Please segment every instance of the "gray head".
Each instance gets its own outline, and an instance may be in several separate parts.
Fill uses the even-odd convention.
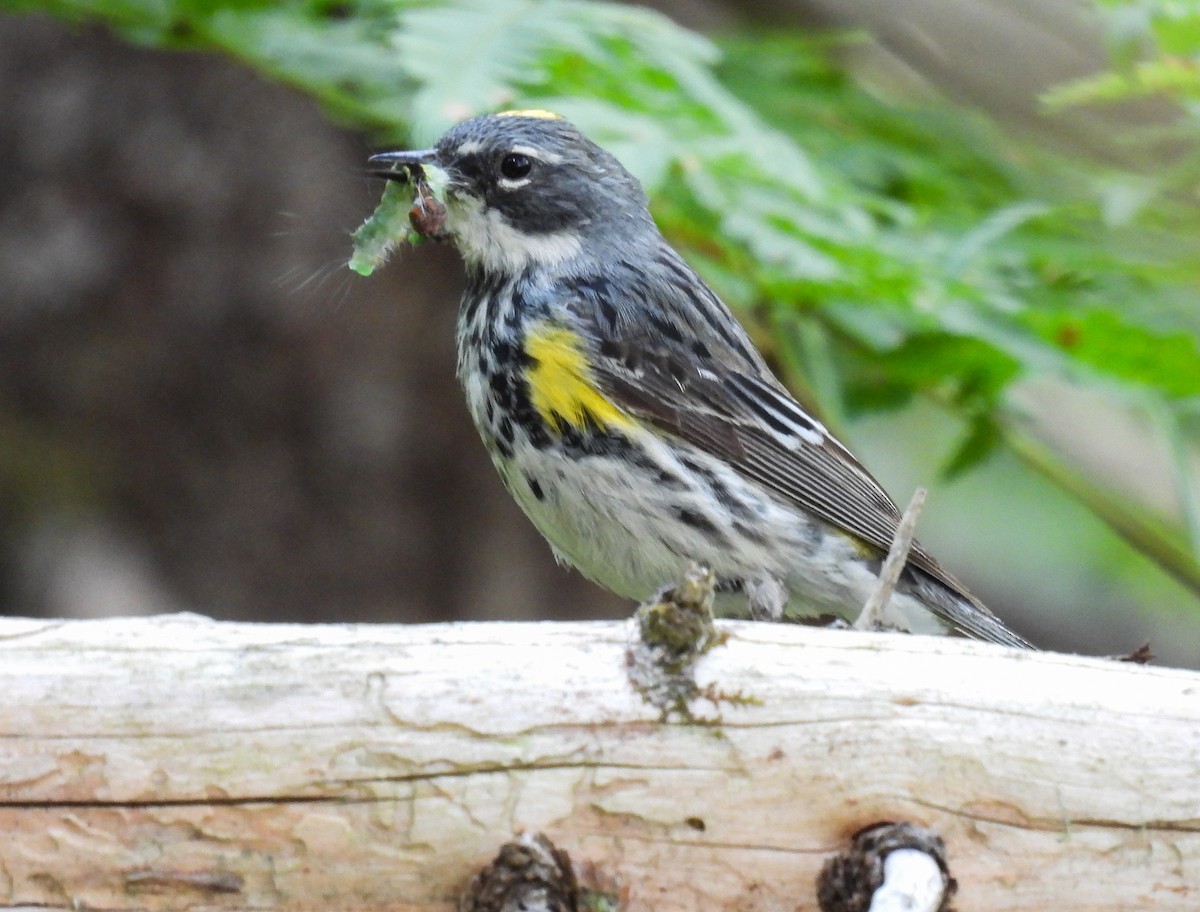
[[[644,232],[657,233],[640,183],[610,154],[596,145],[565,119],[541,112],[515,112],[474,118],[449,129],[431,150],[381,154],[372,161],[442,170],[446,175],[447,230],[469,264],[511,272],[536,264],[546,267],[560,266],[585,250],[592,256],[605,256],[611,244],[626,246]]]

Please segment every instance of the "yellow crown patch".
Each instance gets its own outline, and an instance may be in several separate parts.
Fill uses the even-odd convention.
[[[527,110],[512,110],[501,112],[495,115],[499,117],[524,117],[551,120],[560,120],[564,119],[562,115],[549,111],[541,109],[531,109]]]

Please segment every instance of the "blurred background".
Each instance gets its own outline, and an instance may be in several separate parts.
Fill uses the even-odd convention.
[[[309,95],[270,81],[228,55],[160,50],[130,43],[97,24],[65,24],[22,5],[21,12],[0,13],[0,612],[17,615],[86,616],[189,610],[216,617],[277,621],[426,621],[473,618],[618,617],[632,608],[560,567],[503,490],[468,419],[454,377],[453,330],[462,270],[452,251],[433,246],[403,252],[368,280],[348,272],[349,235],[376,203],[381,188],[361,175],[378,138],[337,126]],[[901,503],[918,484],[932,488],[919,534],[932,551],[1015,628],[1046,647],[1089,653],[1127,653],[1148,638],[1164,663],[1200,667],[1200,615],[1196,595],[1125,543],[1087,507],[1003,447],[951,481],[940,475],[962,422],[925,398],[897,407],[836,415],[847,440]],[[1174,106],[1158,98],[1044,114],[1043,92],[1110,66],[1111,38],[1088,8],[1072,2],[696,2],[659,4],[676,22],[714,36],[754,29],[856,29],[857,39],[838,52],[839,65],[873,98],[925,111],[911,129],[938,131],[931,108],[985,120],[1019,141],[1148,173],[1175,163],[1177,137],[1131,149],[1123,131],[1174,121]],[[1043,376],[1027,378],[1009,392],[1042,442],[1084,475],[1162,514],[1181,516],[1177,455],[1144,412],[1087,387]]]

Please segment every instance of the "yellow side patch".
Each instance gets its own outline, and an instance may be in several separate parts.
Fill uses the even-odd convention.
[[[549,111],[541,109],[532,109],[528,110],[511,110],[498,113],[494,116],[501,117],[524,117],[551,120],[560,120],[564,119],[562,115]]]
[[[543,420],[558,434],[569,428],[581,428],[588,424],[600,427],[633,427],[634,421],[601,393],[593,381],[582,347],[582,339],[574,332],[564,327],[543,323],[533,328],[526,337],[526,353],[532,361],[527,374],[531,403]]]

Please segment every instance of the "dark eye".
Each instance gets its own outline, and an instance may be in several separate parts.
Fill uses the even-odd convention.
[[[501,162],[500,167],[501,174],[506,178],[513,180],[519,179],[528,175],[532,167],[532,161],[528,156],[516,153],[512,153],[505,156]]]

